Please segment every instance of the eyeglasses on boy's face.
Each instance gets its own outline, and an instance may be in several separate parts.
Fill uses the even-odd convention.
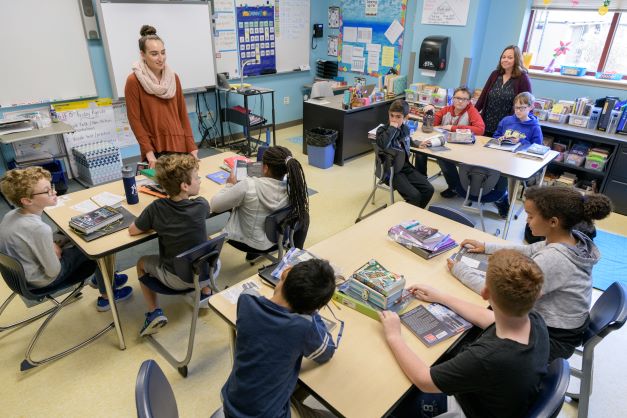
[[[528,105],[525,105],[521,106],[514,106],[514,110],[517,111],[523,111],[528,109],[529,107]]]
[[[453,97],[453,100],[460,102],[465,102],[470,100],[469,98],[461,97]]]
[[[33,193],[32,192],[31,197],[34,196],[39,195],[46,194],[49,196],[53,196],[56,192],[56,190],[54,185],[53,183],[50,187],[45,190],[41,192]]]

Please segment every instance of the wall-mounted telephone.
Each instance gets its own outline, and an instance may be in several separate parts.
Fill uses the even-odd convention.
[[[313,24],[313,38],[319,38],[323,37],[323,24]]]

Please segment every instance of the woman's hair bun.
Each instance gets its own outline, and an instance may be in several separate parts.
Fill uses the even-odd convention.
[[[140,30],[140,36],[143,36],[156,35],[157,31],[153,26],[147,25],[143,25]]]

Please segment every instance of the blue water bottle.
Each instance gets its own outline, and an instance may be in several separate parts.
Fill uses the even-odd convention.
[[[137,204],[139,201],[137,187],[134,174],[134,170],[129,166],[122,167],[122,174],[127,203],[130,205]]]

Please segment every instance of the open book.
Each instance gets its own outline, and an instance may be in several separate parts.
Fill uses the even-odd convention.
[[[491,148],[507,151],[514,152],[521,146],[521,143],[504,136],[499,138],[493,138],[484,146]]]

